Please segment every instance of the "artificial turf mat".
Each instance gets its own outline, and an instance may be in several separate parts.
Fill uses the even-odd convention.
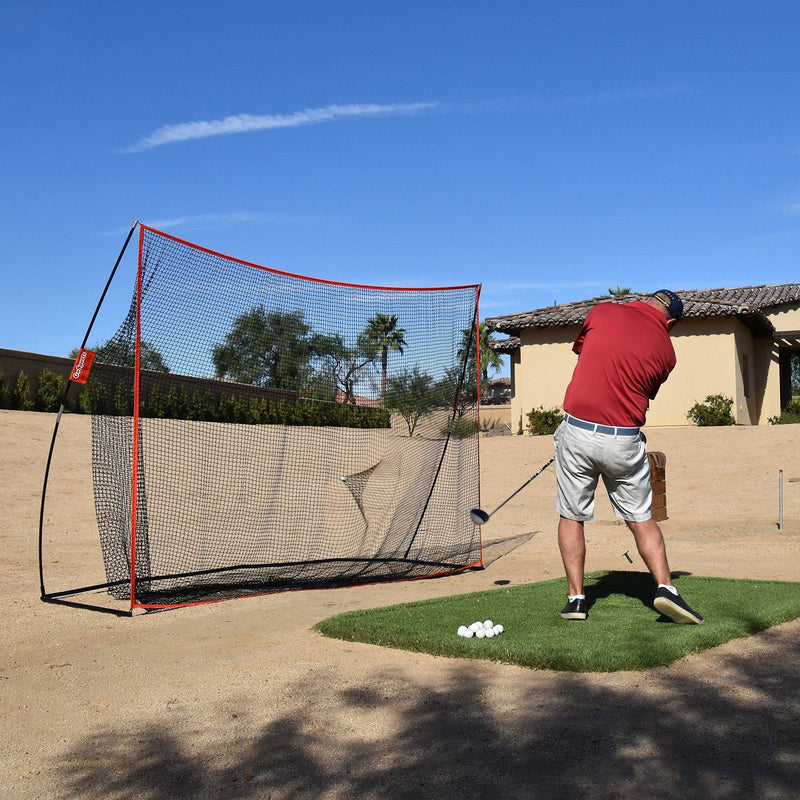
[[[701,625],[678,625],[653,610],[654,584],[648,572],[611,571],[587,574],[585,588],[589,609],[588,621],[564,621],[558,613],[565,602],[566,580],[560,579],[346,613],[323,620],[313,628],[330,637],[447,657],[491,660],[530,668],[580,672],[607,672],[623,670],[641,670],[667,665],[678,659],[760,631],[800,616],[800,583],[687,576],[675,578],[675,585],[689,604],[707,620]],[[457,635],[457,628],[486,618],[502,624],[506,631],[491,639],[467,639]]]

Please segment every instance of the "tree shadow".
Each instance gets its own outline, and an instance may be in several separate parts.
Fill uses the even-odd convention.
[[[444,662],[437,686],[399,679],[387,669],[348,682],[338,677],[334,666],[321,669],[283,690],[293,701],[282,706],[283,711],[245,736],[221,727],[213,742],[196,743],[192,730],[151,723],[88,735],[61,761],[60,778],[67,798],[163,800],[348,798],[466,800],[470,798],[622,800],[626,798],[795,798],[800,774],[796,753],[800,722],[800,673],[792,636],[772,630],[761,636],[768,658],[715,654],[697,678],[682,670],[664,669],[642,674],[637,689],[622,689],[607,676],[585,676],[519,671],[510,675],[457,662]],[[245,702],[256,703],[264,687],[257,687]]]

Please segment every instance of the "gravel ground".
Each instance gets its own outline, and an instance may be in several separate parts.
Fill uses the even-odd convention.
[[[529,670],[488,662],[458,661],[326,639],[309,630],[316,621],[342,611],[552,578],[562,574],[555,537],[554,476],[549,469],[484,527],[486,569],[441,579],[333,590],[294,592],[125,618],[41,603],[36,549],[41,485],[54,415],[0,411],[0,530],[4,621],[0,634],[2,796],[19,800],[70,798],[216,798],[435,798],[441,800],[479,798],[796,798],[800,792],[800,662],[798,655],[799,620],[647,672],[579,675]],[[666,453],[668,520],[662,524],[673,571],[693,574],[800,581],[800,426],[717,429],[661,428],[648,431],[650,449]],[[54,484],[47,517],[72,544],[69,553],[47,557],[46,572],[65,587],[84,584],[99,567],[88,462],[89,426],[86,418],[64,417],[58,445],[70,478]],[[546,461],[553,448],[548,437],[489,437],[481,441],[482,505],[491,510]],[[643,569],[629,535],[603,499],[588,530],[588,569]],[[778,470],[784,469],[784,528],[778,529]],[[622,555],[633,549],[633,567]]]

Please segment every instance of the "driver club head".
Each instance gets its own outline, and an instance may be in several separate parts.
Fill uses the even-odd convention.
[[[473,523],[477,525],[481,525],[488,521],[490,516],[487,512],[479,508],[475,508],[470,511],[470,516]]]

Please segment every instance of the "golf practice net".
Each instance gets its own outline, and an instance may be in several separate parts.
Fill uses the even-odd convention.
[[[302,277],[224,256],[140,224],[136,278],[130,308],[111,337],[80,353],[69,389],[91,415],[94,502],[106,582],[88,588],[105,592],[135,608],[160,608],[291,589],[340,586],[439,575],[481,564],[480,529],[470,520],[469,509],[479,505],[478,420],[478,286],[414,289],[363,286]],[[71,593],[46,593],[42,578],[43,600]]]

